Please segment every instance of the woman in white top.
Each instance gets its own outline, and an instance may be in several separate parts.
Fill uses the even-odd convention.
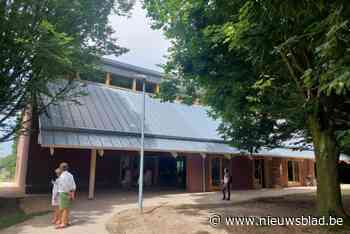
[[[52,180],[53,187],[52,190],[52,206],[54,211],[52,221],[53,224],[56,224],[60,219],[59,204],[59,200],[58,183],[58,178],[61,174],[62,171],[58,168],[54,170],[56,175],[57,176],[55,180]]]
[[[69,224],[69,217],[71,204],[75,197],[76,186],[73,175],[72,174],[68,172],[68,164],[64,162],[62,163],[61,163],[59,168],[62,172],[59,177],[58,180],[59,205],[60,213],[60,222],[58,222],[56,228],[59,229],[67,227]]]

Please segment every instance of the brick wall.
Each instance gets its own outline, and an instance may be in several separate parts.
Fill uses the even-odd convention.
[[[308,181],[307,177],[310,177],[312,181],[314,178],[315,180],[314,165],[314,160],[308,159],[306,159],[301,162],[302,173],[301,171],[301,183],[303,186],[307,186],[309,181]]]
[[[231,159],[231,163],[232,169],[231,171],[232,175],[232,189],[236,190],[247,189],[253,189],[253,160],[246,156],[236,156]]]
[[[267,188],[271,188],[272,186],[272,180],[271,182],[272,174],[272,158],[270,157],[265,157],[264,160],[264,171],[265,183],[265,187]]]
[[[306,186],[307,184],[307,177],[310,176],[312,180],[315,176],[314,171],[314,160],[309,159],[305,159],[299,160],[301,159],[285,158],[278,158],[274,157],[271,161],[271,176],[270,180],[271,182],[270,186],[275,188],[277,187],[300,186]],[[299,175],[300,181],[298,182],[288,182],[288,160],[292,160],[297,162],[299,166]]]

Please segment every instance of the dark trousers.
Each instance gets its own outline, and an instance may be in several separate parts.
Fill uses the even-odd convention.
[[[228,184],[224,184],[222,189],[223,195],[223,199],[226,199],[226,192],[227,194],[227,199],[230,200],[230,183],[226,183]]]

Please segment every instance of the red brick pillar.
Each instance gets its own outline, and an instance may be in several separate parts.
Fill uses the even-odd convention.
[[[271,185],[273,188],[284,187],[285,185],[283,175],[284,168],[283,165],[283,160],[280,158],[272,158],[271,167]]]
[[[202,172],[202,157],[199,155],[189,155],[187,156],[186,157],[186,188],[188,192],[202,192],[203,181]]]

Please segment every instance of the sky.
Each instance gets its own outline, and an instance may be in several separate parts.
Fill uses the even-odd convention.
[[[11,148],[12,142],[7,142],[5,143],[0,143],[0,158],[6,156],[11,153]]]
[[[146,17],[146,12],[142,9],[140,1],[137,1],[131,13],[132,13],[130,18],[113,15],[110,18],[111,24],[115,30],[118,40],[118,44],[129,49],[129,52],[118,57],[116,59],[122,62],[124,62],[154,70],[161,71],[161,69],[157,65],[165,63],[166,59],[165,56],[170,44],[165,38],[161,31],[151,29],[150,24],[151,21]]]
[[[112,25],[116,32],[117,41],[118,45],[128,48],[129,52],[118,57],[110,57],[122,62],[128,63],[150,69],[161,71],[161,68],[157,65],[165,63],[166,59],[165,56],[170,45],[169,41],[165,39],[165,38],[161,31],[151,29],[150,25],[150,21],[146,16],[146,12],[142,9],[140,1],[137,1],[131,12],[130,17],[123,17],[115,15],[110,15],[110,24]],[[11,152],[11,146],[12,142],[8,142],[6,143],[0,143],[0,158],[7,155]]]

